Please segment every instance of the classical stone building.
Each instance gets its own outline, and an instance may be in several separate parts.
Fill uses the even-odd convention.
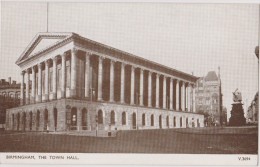
[[[247,122],[250,123],[258,123],[258,119],[259,107],[259,92],[257,92],[254,97],[254,98],[251,103],[249,107],[248,106],[247,115]]]
[[[227,121],[225,117],[225,113],[222,113],[222,95],[221,86],[220,71],[220,67],[219,69],[218,76],[215,71],[211,71],[204,77],[199,78],[197,81],[196,92],[195,90],[196,96],[196,113],[200,113],[205,115],[205,122],[206,126],[214,126],[219,125],[226,124]]]
[[[174,128],[197,127],[204,127],[204,116],[196,113],[194,105],[195,101],[194,88],[197,77],[176,70],[105,45],[88,39],[74,33],[39,33],[18,59],[16,63],[21,69],[21,73],[22,83],[26,83],[26,88],[21,84],[21,93],[25,90],[25,94],[21,94],[21,106],[8,110],[6,126],[8,130],[44,131],[48,129],[51,131],[70,131],[74,130],[83,131],[90,131],[97,130],[100,132],[104,131],[142,129]],[[32,83],[30,88],[28,83]]]
[[[7,82],[5,79],[1,79],[0,82],[0,129],[5,129],[6,111],[6,109],[15,107],[19,106],[20,102],[20,84],[17,84],[16,81],[11,82],[11,77],[9,77]]]

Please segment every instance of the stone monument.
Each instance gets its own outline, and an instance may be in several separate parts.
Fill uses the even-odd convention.
[[[242,104],[242,97],[241,92],[238,91],[238,89],[236,89],[235,92],[231,92],[233,93],[233,99],[234,103],[232,105],[231,116],[229,120],[229,126],[242,126],[246,124],[246,120],[244,116],[244,112]]]

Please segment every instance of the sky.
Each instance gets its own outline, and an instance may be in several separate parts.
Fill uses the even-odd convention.
[[[258,90],[258,61],[255,55],[255,48],[258,44],[259,38],[259,4],[191,4],[169,3],[73,3],[50,2],[48,11],[48,32],[74,32],[80,35],[93,40],[173,68],[199,77],[206,76],[209,71],[217,71],[219,66],[222,83],[223,97],[223,104],[227,109],[229,118],[232,102],[232,93],[237,88],[242,92],[242,96],[245,107],[249,106],[255,94]],[[1,2],[1,35],[0,78],[7,79],[10,75],[14,80],[21,81],[20,70],[15,62],[37,33],[47,31],[47,2]]]

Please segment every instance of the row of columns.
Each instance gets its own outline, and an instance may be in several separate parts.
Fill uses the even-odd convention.
[[[52,87],[52,92],[49,91],[49,66],[51,59],[49,59],[44,62],[45,66],[45,92],[42,92],[42,73],[43,63],[41,62],[36,66],[29,68],[21,73],[22,77],[21,92],[21,105],[26,104],[30,104],[30,98],[34,104],[36,97],[35,87],[38,86],[37,98],[37,102],[43,102],[42,97],[44,94],[44,101],[49,101],[49,93],[52,93],[53,97],[53,100],[57,99],[57,66],[58,56],[52,58],[53,66],[53,73],[52,78],[53,82]],[[185,81],[181,81],[175,78],[170,78],[170,86],[169,109],[173,111],[173,100],[175,100],[176,106],[176,111],[180,110],[185,111],[187,106],[188,111],[191,111],[191,106],[192,104],[192,111],[195,112],[195,90],[190,83],[186,86]],[[77,93],[76,94],[77,80],[77,54],[78,50],[73,48],[71,51],[71,64],[70,97],[75,97]],[[61,55],[61,99],[66,97],[66,53]],[[99,56],[98,69],[98,95],[97,100],[102,102],[103,72],[103,61],[104,57]],[[88,97],[90,86],[89,88],[90,69],[89,71],[90,63],[90,58],[87,53],[85,56],[85,97]],[[114,83],[115,60],[110,60],[110,92],[109,101],[114,103]],[[121,83],[120,92],[120,103],[125,103],[125,63],[121,61],[121,78],[120,85]],[[140,68],[139,101],[139,105],[142,106],[144,105],[144,89],[143,85],[144,81],[144,69]],[[134,106],[134,100],[135,92],[134,88],[135,80],[135,67],[131,65],[131,79],[130,104]],[[152,107],[152,72],[148,70],[148,107]],[[159,85],[160,83],[159,78],[161,74],[156,73],[156,91],[155,95],[156,97],[155,107],[159,109]],[[167,108],[166,104],[168,100],[166,96],[166,76],[163,76],[163,109]],[[30,74],[32,71],[32,82],[31,97],[29,97],[30,81]],[[37,86],[35,80],[36,76],[36,70],[38,70],[38,84]],[[176,90],[173,90],[173,80],[176,80]],[[26,89],[25,94],[26,98],[24,96],[24,81],[26,84]],[[180,82],[182,82],[181,89],[181,94],[179,94],[179,90]],[[179,96],[181,96],[181,106],[179,106]],[[175,99],[173,99],[173,93],[176,93]],[[27,75],[27,79],[25,80],[25,72]],[[192,91],[192,98],[190,96]],[[191,104],[191,100],[194,103]],[[27,100],[25,101],[23,99]]]
[[[176,110],[180,110],[181,109],[183,111],[187,109],[189,111],[195,112],[195,107],[190,108],[192,107],[190,105],[195,106],[195,88],[190,84],[186,87],[184,81],[179,81],[181,80],[176,79],[176,89],[174,92],[173,87],[173,82],[174,78],[170,78],[170,97],[169,102],[170,100],[169,109],[173,111],[173,93],[176,93]],[[103,69],[103,57],[99,57],[98,70],[98,100],[100,101],[104,100],[102,99]],[[120,83],[121,87],[120,88],[120,103],[125,103],[125,63],[121,61],[121,79]],[[115,62],[114,60],[110,60],[110,95],[109,100],[110,102],[114,102],[114,75],[115,77],[114,70]],[[131,65],[131,79],[130,104],[134,106],[134,101],[135,91],[134,87],[135,81],[135,67]],[[140,69],[140,82],[139,97],[140,95],[139,105],[142,106],[144,105],[143,98],[144,100],[144,89],[143,85],[144,81],[144,69]],[[148,73],[148,107],[152,107],[152,73],[150,70]],[[156,74],[156,108],[159,108],[159,78],[161,74]],[[166,80],[167,76],[163,76],[163,108],[166,109]],[[181,86],[182,91],[181,95],[179,93],[179,83],[182,82],[182,88]],[[182,96],[181,97],[181,105],[179,108],[179,96]],[[192,100],[191,97],[191,93],[192,95]],[[190,102],[192,101],[193,103]]]
[[[36,95],[37,97],[37,102],[50,101],[49,100],[49,96],[50,92],[52,95],[53,100],[57,99],[57,68],[58,56],[55,56],[54,58],[46,60],[43,62],[41,62],[35,66],[29,68],[21,72],[22,81],[21,84],[21,105],[27,104],[34,103],[36,102]],[[74,97],[76,94],[76,74],[77,76],[76,63],[77,60],[76,55],[78,50],[72,48],[71,53],[71,70],[70,91],[70,97]],[[63,53],[61,56],[61,98],[65,98],[66,96],[66,59],[67,53]],[[51,60],[53,65],[52,80],[52,91],[51,93],[49,89],[49,71],[49,67]],[[44,93],[42,90],[43,87],[42,82],[42,77],[43,63],[45,66],[45,74]],[[30,74],[32,74],[31,94],[31,98],[30,95]],[[36,85],[36,69],[38,72],[38,85]],[[24,82],[26,85],[26,89],[24,90]],[[36,86],[38,91],[36,93]],[[26,75],[26,82],[25,79],[25,73]],[[84,92],[88,94],[88,91]],[[44,95],[44,101],[42,98]],[[24,98],[24,93],[25,91],[25,96]],[[87,60],[88,56],[86,56]],[[89,60],[85,62],[89,62]]]

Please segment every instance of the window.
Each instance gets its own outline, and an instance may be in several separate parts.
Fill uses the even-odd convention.
[[[122,125],[126,125],[126,113],[124,111],[122,114]]]
[[[35,76],[35,90],[37,96],[38,94],[38,73],[36,73]]]
[[[53,90],[53,73],[52,69],[50,69],[49,74],[49,92],[52,92]]]
[[[61,88],[61,81],[62,79],[61,68],[58,68],[57,71],[57,89],[60,90]]]
[[[70,75],[70,70],[71,72],[70,67],[69,61],[68,64],[66,61],[66,87],[69,88],[70,88],[70,78],[71,76]]]
[[[142,125],[145,126],[145,114],[142,114]]]
[[[115,123],[115,113],[112,109],[110,117],[110,121],[111,125],[114,125]]]
[[[166,126],[169,127],[169,116],[167,116],[166,119]]]
[[[180,127],[182,127],[182,116],[180,119]]]
[[[102,110],[99,110],[98,113],[98,124],[103,124],[103,114]]]
[[[175,128],[176,126],[176,118],[175,116],[173,120],[174,122],[173,123]]]
[[[151,126],[154,126],[154,115],[151,115]]]
[[[45,93],[45,71],[42,71],[42,91],[44,95]]]

